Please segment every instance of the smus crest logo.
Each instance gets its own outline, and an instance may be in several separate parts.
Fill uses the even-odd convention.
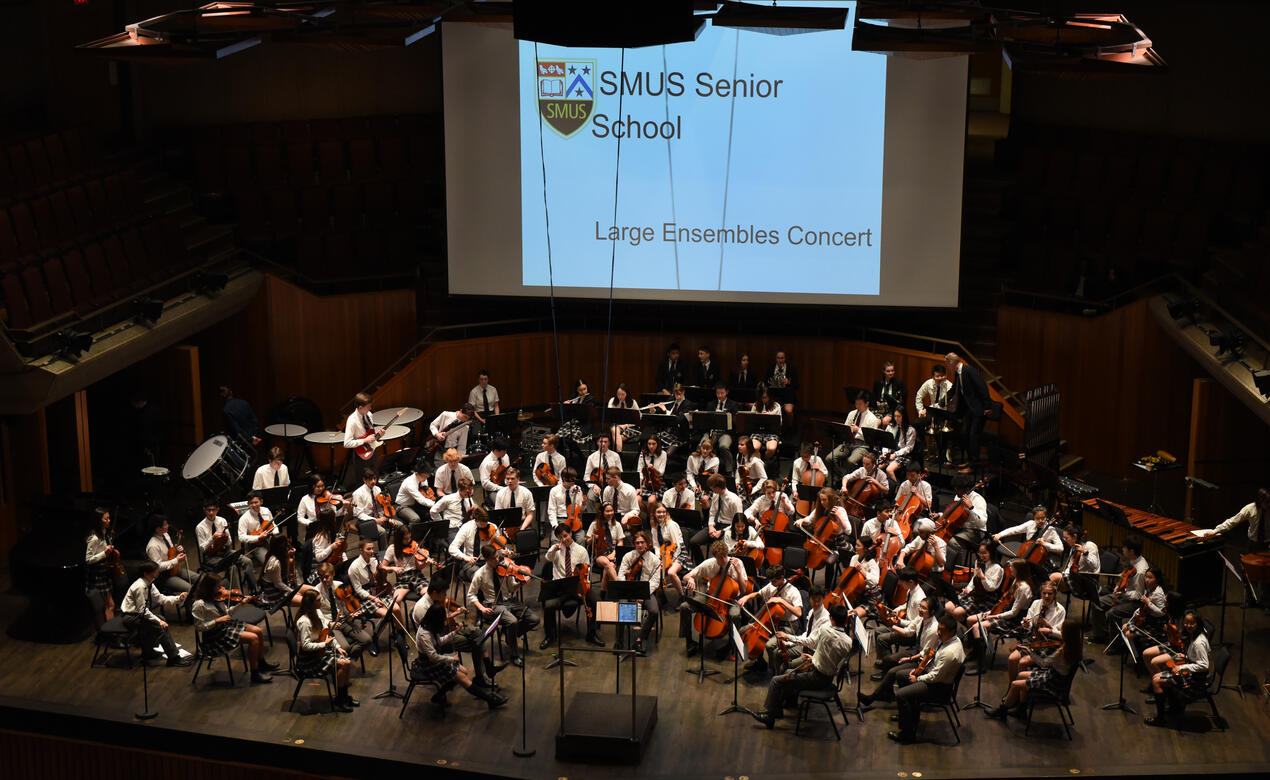
[[[549,126],[564,138],[569,138],[578,132],[592,116],[595,103],[594,89],[596,70],[596,60],[538,60],[536,77],[538,101],[542,117]]]

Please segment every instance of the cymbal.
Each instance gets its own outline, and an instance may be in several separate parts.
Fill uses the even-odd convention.
[[[291,423],[282,423],[267,426],[264,430],[268,435],[286,438],[299,438],[305,436],[308,432],[306,428],[297,424]]]
[[[411,432],[411,428],[407,425],[392,425],[387,427],[383,436],[380,437],[382,441],[388,441],[398,439],[407,435]]]
[[[388,425],[390,422],[401,425],[409,425],[421,419],[424,415],[422,410],[411,407],[392,407],[371,412],[372,424],[378,426]],[[400,410],[402,412],[400,417],[395,417]]]
[[[319,431],[321,432],[308,433],[303,437],[306,442],[314,444],[332,446],[336,444],[342,444],[344,440],[344,431]]]

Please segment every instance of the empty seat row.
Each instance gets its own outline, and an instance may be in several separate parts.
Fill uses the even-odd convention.
[[[62,251],[86,238],[144,218],[143,198],[136,172],[130,168],[98,178],[94,178],[27,200],[0,207],[0,270],[11,262]]]
[[[274,145],[305,141],[316,143],[329,140],[345,140],[361,138],[381,138],[418,135],[440,138],[443,118],[439,114],[427,115],[391,115],[304,119],[243,124],[202,126],[192,132],[198,144],[245,145]],[[181,137],[189,137],[192,133],[182,128]]]
[[[92,136],[78,128],[46,134],[20,142],[10,142],[0,147],[0,200],[26,196],[60,184],[78,179],[92,171],[100,162],[100,152]]]
[[[322,233],[306,233],[298,237],[296,243],[296,267],[305,277],[320,281],[413,273],[420,257],[426,254],[415,231],[400,226],[389,230],[329,231]]]
[[[437,182],[440,178],[442,151],[437,139],[422,135],[347,140],[297,141],[280,144],[239,145],[201,144],[195,149],[195,175],[198,191],[209,193],[289,185],[298,187],[318,183],[329,185],[370,180],[378,177],[408,173]]]
[[[330,187],[315,185],[298,189],[278,188],[266,191],[248,190],[237,193],[236,202],[242,238],[250,242],[258,242],[297,235],[301,232],[317,232],[332,228],[348,230],[397,224],[407,226],[429,222],[428,210],[439,204],[440,189],[416,178],[401,178],[396,180],[382,179],[356,184],[343,184]]]

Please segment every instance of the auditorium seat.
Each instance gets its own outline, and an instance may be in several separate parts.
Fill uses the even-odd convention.
[[[105,278],[101,281],[112,291],[125,288],[134,275],[139,278],[142,274],[142,269],[132,269],[121,239],[119,235],[109,235],[100,243],[104,260]],[[94,288],[97,289],[98,277],[94,276]]]
[[[107,298],[103,295],[99,297],[94,295],[89,272],[82,252],[78,248],[69,252],[62,258],[62,262],[69,286],[70,294],[75,310],[81,313],[86,313],[106,302]]]
[[[345,157],[344,142],[337,140],[327,140],[318,142],[319,181],[326,186],[331,186],[348,181]]]
[[[375,142],[368,138],[357,138],[349,141],[348,150],[350,181],[366,181],[376,176],[377,172],[375,157]]]
[[[254,171],[252,167],[249,149],[245,146],[228,146],[223,148],[224,170],[224,175],[227,186],[233,190],[251,189],[255,187],[257,183]]]
[[[331,188],[330,195],[331,214],[335,228],[347,230],[358,227],[362,224],[361,189],[359,185],[350,183],[337,185]]]
[[[377,137],[378,155],[381,169],[389,174],[408,170],[408,164],[404,140],[400,136],[382,137]]]
[[[51,183],[54,179],[50,163],[41,137],[25,141],[26,153],[30,163],[30,168],[37,187],[47,183]]]
[[[291,186],[298,187],[309,185],[315,183],[314,168],[314,146],[305,139],[304,141],[292,142],[287,145],[286,151],[288,180]]]
[[[22,280],[16,272],[3,274],[0,280],[3,290],[7,327],[12,330],[25,330],[31,327],[33,322],[30,310],[24,293]]]
[[[19,143],[10,146],[7,151],[11,176],[15,193],[30,192],[36,190],[36,180],[27,151],[24,145]]]
[[[83,249],[83,256],[91,284],[94,303],[103,303],[111,298],[116,292],[117,287],[113,273],[106,255],[105,242],[88,244]],[[118,248],[119,257],[122,258],[122,249]],[[124,263],[124,272],[126,275],[126,263]]]
[[[298,229],[298,218],[295,202],[295,195],[292,190],[284,188],[268,191],[266,198],[268,205],[270,225],[274,238],[287,238],[295,235]]]
[[[286,175],[282,163],[280,148],[275,142],[271,144],[260,144],[255,147],[256,175],[258,185],[265,189],[282,186],[286,183]]]
[[[235,194],[239,224],[239,236],[246,244],[257,244],[267,241],[270,235],[268,225],[268,220],[264,196],[262,192],[246,190]]]
[[[81,234],[90,234],[96,232],[101,224],[90,207],[87,193],[84,186],[78,184],[70,187],[65,191],[68,207]]]
[[[363,185],[366,225],[381,225],[391,221],[395,214],[393,191],[391,184],[385,180],[367,182]]]
[[[66,313],[75,309],[74,302],[61,258],[53,257],[44,262],[43,268],[44,278],[53,314],[58,315]]]
[[[32,265],[22,269],[19,274],[33,326],[39,325],[53,318],[54,314],[49,298],[48,291],[40,267]]]
[[[330,224],[329,214],[328,189],[323,187],[314,185],[306,187],[300,190],[300,216],[305,232],[325,230]]]

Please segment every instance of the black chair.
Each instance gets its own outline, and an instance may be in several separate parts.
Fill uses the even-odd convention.
[[[805,567],[807,559],[807,552],[805,548],[801,546],[791,546],[783,548],[782,554],[782,565],[787,572],[792,572]]]
[[[1223,645],[1217,647],[1210,656],[1209,682],[1202,695],[1207,701],[1211,710],[1211,718],[1215,728],[1225,731],[1228,727],[1227,721],[1220,715],[1216,706],[1214,697],[1222,690],[1222,680],[1231,659],[1229,648]]]
[[[198,677],[205,664],[211,674],[211,666],[217,658],[223,658],[228,672],[231,687],[236,686],[231,655],[234,650],[231,648],[216,656],[210,656],[204,650],[203,632],[195,629],[195,656],[197,660],[194,674],[191,681],[191,685],[196,685]],[[240,652],[244,667],[244,674],[251,675],[245,646],[240,643],[237,648]]]
[[[289,653],[291,674],[296,678],[297,683],[288,707],[288,712],[292,711],[299,692],[305,681],[315,677],[303,673],[297,663],[299,654],[297,637],[292,630],[288,629],[285,635]],[[328,700],[332,711],[334,711],[334,696],[335,672],[334,667],[330,673],[322,676],[326,682],[328,694]]]
[[[517,531],[514,541],[515,560],[518,564],[532,567],[537,561],[540,550],[540,539],[533,528]]]
[[[1047,691],[1030,690],[1025,725],[1025,736],[1029,734],[1034,712],[1037,705],[1053,704],[1059,713],[1062,724],[1069,741],[1073,740],[1071,728],[1074,724],[1074,719],[1070,706],[1070,695],[1072,685],[1079,667],[1069,674],[1059,677],[1059,691],[1057,696]]]
[[[938,708],[944,712],[953,731],[957,744],[960,744],[959,728],[960,724],[959,716],[958,691],[965,672],[964,663],[958,670],[948,698],[943,700],[922,702],[921,707],[923,711],[931,710]]]
[[[374,520],[364,520],[358,522],[357,526],[358,530],[359,541],[372,541],[376,542],[376,549],[379,549],[378,541],[379,539],[379,526]]]
[[[853,648],[853,652],[844,659],[835,673],[832,686],[824,689],[799,691],[796,702],[798,712],[794,734],[799,735],[802,723],[807,718],[811,705],[818,705],[823,707],[836,739],[841,741],[841,735],[837,727],[830,704],[836,705],[844,721],[844,729],[849,723],[847,712],[841,698],[841,691],[845,682],[849,677],[849,667],[851,656],[858,651]]]
[[[131,647],[136,644],[136,634],[125,625],[122,615],[116,615],[97,629],[94,641],[94,652],[90,662],[90,667],[107,664],[111,650],[124,650],[129,669],[133,668],[133,660],[131,654]],[[88,598],[95,612],[100,612],[103,604],[100,594],[95,591],[89,591]]]
[[[424,680],[415,674],[403,655],[401,662],[404,677],[408,682],[408,686],[403,698],[402,706],[399,712],[399,719],[404,718],[404,713],[415,689],[420,684],[430,685],[436,689],[436,694],[432,702],[436,705],[436,715],[443,720],[450,703],[444,694],[458,683],[453,682],[443,685],[430,680]]]

